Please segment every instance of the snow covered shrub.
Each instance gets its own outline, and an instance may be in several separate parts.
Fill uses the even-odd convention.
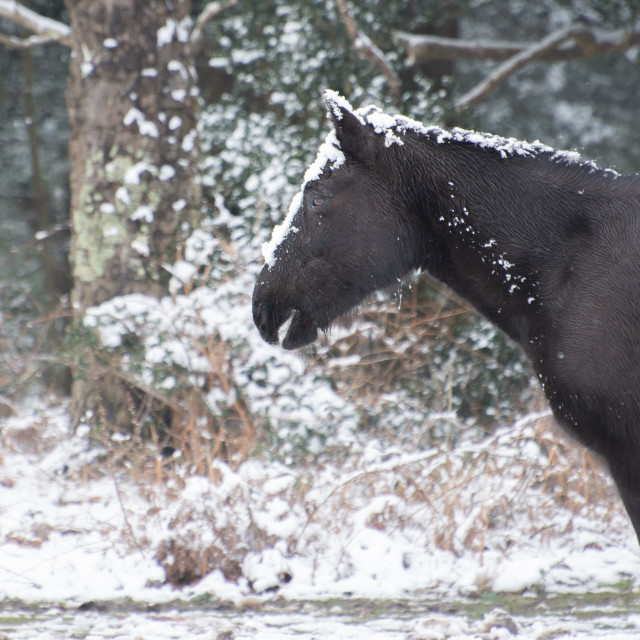
[[[176,291],[180,286],[189,291],[160,299],[141,294],[133,294],[116,298],[88,310],[77,331],[83,331],[81,359],[76,369],[94,380],[93,392],[99,396],[103,386],[114,378],[124,384],[126,403],[116,408],[97,403],[104,409],[99,419],[109,438],[117,434],[154,442],[157,451],[185,455],[197,473],[204,473],[212,458],[218,457],[235,462],[246,457],[253,448],[255,431],[254,421],[231,371],[233,345],[222,339],[215,326],[208,325],[207,306],[215,304],[215,295],[204,286],[194,286],[196,276],[206,278],[198,270],[201,265],[190,255],[193,261],[175,266],[173,276],[189,274],[189,278],[172,286]],[[193,241],[202,245],[213,244],[211,236],[201,233]]]
[[[242,259],[260,250],[238,217],[212,226],[212,232],[199,231],[188,241],[183,260],[168,267],[173,275],[169,288],[174,294],[159,299],[139,293],[115,298],[89,310],[75,330],[82,333],[80,357],[76,370],[94,380],[92,387],[97,395],[112,377],[124,385],[123,405],[115,408],[105,405],[100,420],[105,430],[101,437],[152,442],[156,452],[187,459],[194,473],[206,474],[212,459],[220,458],[236,464],[257,450],[279,459],[332,454],[349,440],[358,423],[357,409],[337,392],[322,368],[308,367],[300,357],[264,343],[253,325],[250,300],[257,266],[246,266]],[[214,254],[205,260],[201,257],[214,247]]]
[[[298,526],[304,519],[303,505],[296,502],[295,478],[287,468],[277,464],[268,467],[258,461],[246,461],[235,472],[219,461],[213,461],[208,479],[195,477],[187,478],[178,491],[171,480],[167,484],[167,493],[163,500],[168,510],[160,516],[166,524],[162,531],[170,533],[157,542],[156,558],[165,571],[166,581],[174,585],[188,584],[196,581],[213,571],[220,571],[227,580],[236,582],[243,578],[249,580],[249,586],[261,591],[287,581],[285,562],[274,575],[258,577],[256,564],[260,564],[261,554],[285,556]]]
[[[400,435],[393,445],[374,437],[354,440],[348,459],[326,459],[315,465],[284,464],[259,457],[242,462],[235,471],[219,461],[212,462],[208,479],[171,473],[164,486],[156,485],[152,490],[160,509],[154,509],[144,525],[167,582],[178,585],[195,582],[209,573],[219,572],[227,579],[259,593],[294,586],[331,583],[338,592],[350,591],[351,580],[365,581],[369,592],[383,591],[390,581],[410,591],[446,584],[474,592],[497,588],[496,578],[531,545],[544,550],[548,571],[561,564],[570,549],[578,554],[601,541],[626,536],[610,523],[621,522],[629,529],[610,478],[598,479],[598,470],[589,454],[559,440],[549,427],[550,416],[547,410],[525,415],[514,424],[489,436],[468,429],[453,450],[444,443],[418,452]],[[532,579],[528,576],[511,577],[512,583]]]

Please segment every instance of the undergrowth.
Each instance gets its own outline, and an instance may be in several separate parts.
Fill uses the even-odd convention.
[[[384,544],[385,539],[402,539],[408,550],[402,558],[403,568],[409,570],[421,554],[442,551],[461,556],[472,552],[481,561],[485,553],[507,554],[517,547],[546,544],[572,536],[575,528],[602,530],[621,510],[614,486],[593,456],[558,434],[547,411],[528,414],[513,425],[489,435],[467,430],[453,449],[445,443],[417,451],[408,447],[404,436],[395,443],[359,436],[352,442],[350,456],[341,461],[283,465],[263,455],[250,458],[233,470],[224,461],[208,460],[206,477],[199,476],[187,456],[158,457],[151,446],[133,449],[131,441],[117,444],[128,460],[139,459],[125,478],[119,473],[113,455],[109,466],[93,467],[92,474],[111,473],[128,491],[144,498],[144,518],[135,499],[122,506],[145,532],[129,539],[132,547],[150,550],[165,571],[165,580],[176,586],[194,583],[213,571],[220,571],[228,580],[243,581],[257,592],[278,588],[296,576],[290,560],[301,556],[334,557],[336,580],[354,572],[353,557],[362,538],[369,545]],[[598,544],[598,534],[592,534],[587,544]],[[479,591],[491,585],[477,584]]]
[[[336,578],[348,576],[353,569],[353,555],[357,553],[358,540],[384,548],[384,540],[401,538],[411,550],[402,557],[403,568],[411,570],[414,556],[438,550],[461,556],[470,552],[481,557],[489,551],[507,554],[512,547],[539,545],[567,536],[590,519],[605,523],[621,510],[612,484],[589,453],[567,442],[550,427],[551,419],[546,412],[527,415],[510,430],[502,429],[487,437],[464,437],[453,450],[444,445],[417,452],[361,439],[344,463],[266,468],[261,460],[248,461],[233,475],[215,462],[207,485],[186,479],[185,491],[201,491],[196,508],[191,501],[182,503],[182,492],[176,493],[168,508],[173,535],[159,543],[157,559],[165,568],[167,580],[175,584],[189,583],[214,570],[221,570],[227,579],[245,578],[256,591],[277,588],[292,578],[289,559],[310,553],[318,558],[338,555]],[[178,468],[167,469],[167,482],[159,493],[168,498],[167,488],[185,481]]]

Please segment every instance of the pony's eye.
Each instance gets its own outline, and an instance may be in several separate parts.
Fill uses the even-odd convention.
[[[315,207],[320,207],[327,203],[327,198],[321,197],[322,196],[317,196],[312,199],[312,205]]]

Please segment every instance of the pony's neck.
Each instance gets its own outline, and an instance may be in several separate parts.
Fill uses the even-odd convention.
[[[550,183],[534,169],[537,163],[551,163],[547,157],[500,157],[493,150],[452,143],[444,144],[430,144],[431,159],[423,160],[421,182],[422,187],[420,215],[426,240],[422,266],[468,300],[528,351],[537,313],[543,301],[544,275],[552,263],[563,259],[561,247],[567,213],[576,210],[573,200],[579,189]]]

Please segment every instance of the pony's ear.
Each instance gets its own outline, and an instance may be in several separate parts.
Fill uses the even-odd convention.
[[[328,110],[328,115],[334,127],[341,148],[347,157],[365,162],[374,161],[376,156],[376,136],[372,128],[366,124],[364,118],[357,114],[346,100],[333,91],[327,90],[322,93]]]

